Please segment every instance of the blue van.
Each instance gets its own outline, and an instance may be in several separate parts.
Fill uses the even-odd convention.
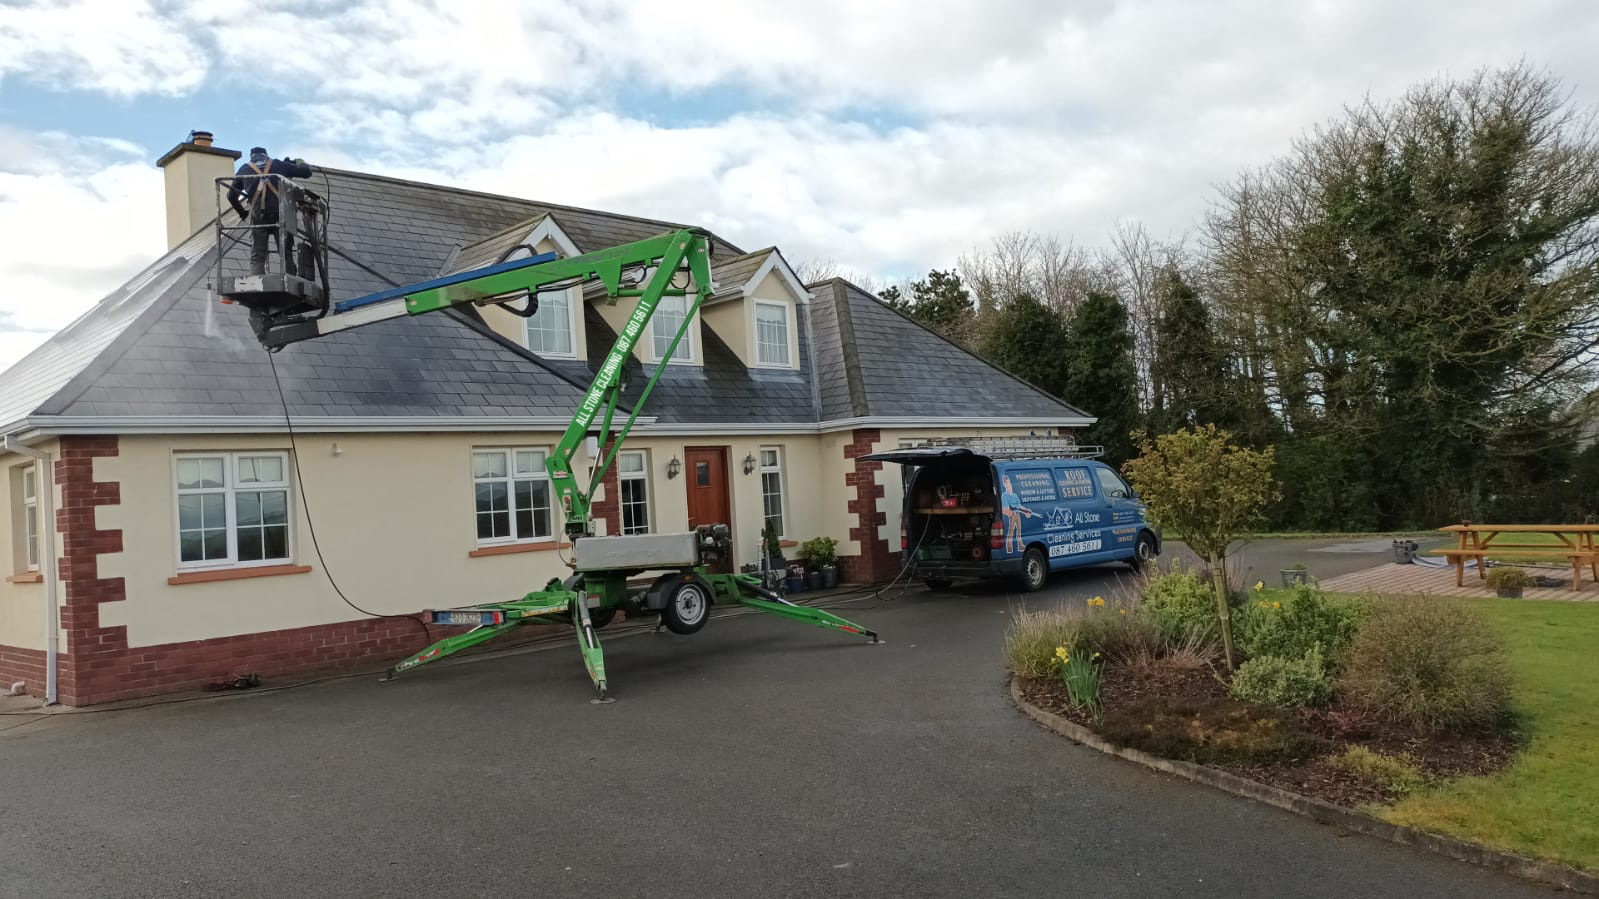
[[[1041,589],[1050,571],[1106,562],[1126,562],[1138,570],[1154,561],[1161,549],[1161,534],[1145,521],[1143,503],[1113,468],[1084,454],[1032,455],[1026,450],[982,449],[977,447],[941,445],[905,448],[864,457],[905,466],[905,501],[902,516],[901,548],[911,574],[936,589],[947,587],[954,579],[1001,577],[1016,580],[1027,592]]]

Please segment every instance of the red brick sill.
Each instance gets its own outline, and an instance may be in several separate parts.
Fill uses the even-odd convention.
[[[562,547],[558,542],[539,542],[537,543],[527,543],[511,544],[480,548],[469,552],[468,557],[475,558],[513,554],[554,551]]]
[[[171,577],[167,581],[169,585],[179,585],[308,573],[313,570],[310,566],[290,565],[276,565],[245,568],[187,572]]]
[[[6,582],[15,584],[28,583],[40,583],[44,580],[42,574],[38,572],[28,572],[11,576],[6,578]]]
[[[799,542],[795,540],[780,540],[779,543],[780,547],[785,548],[790,548],[798,546]]]

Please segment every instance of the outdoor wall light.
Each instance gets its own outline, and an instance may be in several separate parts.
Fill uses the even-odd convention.
[[[681,473],[681,462],[674,456],[667,466],[667,475],[668,479],[674,479]]]
[[[744,474],[749,475],[753,473],[757,464],[756,460],[752,454],[747,454],[743,462],[743,470]]]

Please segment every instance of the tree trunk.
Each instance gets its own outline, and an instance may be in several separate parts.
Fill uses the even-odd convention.
[[[1225,571],[1225,555],[1220,553],[1214,561],[1206,560],[1211,568],[1217,603],[1220,626],[1227,669],[1231,671],[1235,669],[1230,614],[1230,604],[1228,595]]]

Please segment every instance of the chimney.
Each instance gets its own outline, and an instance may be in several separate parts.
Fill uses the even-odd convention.
[[[164,170],[168,249],[173,248],[213,221],[217,214],[217,191],[215,179],[233,175],[240,152],[213,146],[213,134],[207,131],[191,131],[187,140],[177,145],[158,160],[156,164]]]

